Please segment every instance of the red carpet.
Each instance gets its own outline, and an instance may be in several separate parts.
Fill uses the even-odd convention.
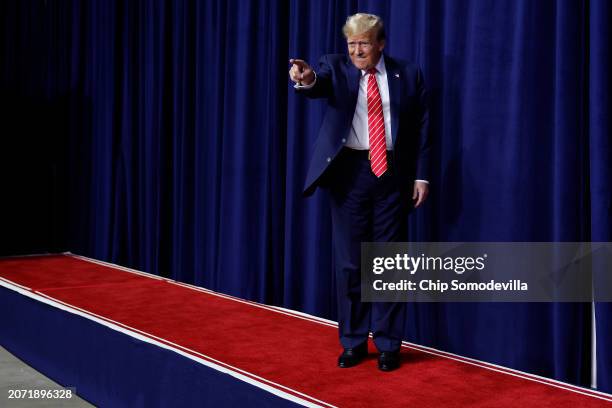
[[[612,396],[565,384],[413,346],[403,347],[403,368],[390,373],[379,372],[376,367],[376,355],[371,345],[369,360],[352,369],[338,369],[335,365],[340,350],[336,328],[326,321],[237,299],[166,280],[131,272],[124,269],[68,255],[13,258],[0,260],[0,276],[5,285],[18,284],[33,292],[94,315],[246,376],[318,405],[350,407],[563,407],[583,407],[610,406]]]

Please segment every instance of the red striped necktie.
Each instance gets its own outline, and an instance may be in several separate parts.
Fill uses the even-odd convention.
[[[382,102],[381,97],[375,75],[377,71],[374,67],[368,70],[369,78],[368,77],[367,95],[368,121],[369,140],[371,167],[373,173],[378,177],[382,176],[387,171],[386,145],[384,115],[383,117]]]

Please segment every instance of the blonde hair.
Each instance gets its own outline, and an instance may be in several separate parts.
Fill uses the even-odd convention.
[[[385,40],[385,32],[382,19],[378,16],[372,14],[358,13],[348,17],[342,30],[345,37],[347,38],[354,35],[360,35],[374,29],[375,31],[377,41],[381,41]]]

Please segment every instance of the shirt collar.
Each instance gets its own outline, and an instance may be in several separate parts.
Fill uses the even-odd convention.
[[[381,54],[381,55],[378,62],[375,67],[378,73],[382,75],[386,74],[386,70],[384,60],[384,54]],[[367,71],[365,70],[359,70],[361,71],[361,75],[362,77],[367,74]]]

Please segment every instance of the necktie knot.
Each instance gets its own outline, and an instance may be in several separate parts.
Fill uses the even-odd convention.
[[[368,69],[367,73],[371,75],[375,75],[377,72],[376,68],[371,68],[369,69]]]

